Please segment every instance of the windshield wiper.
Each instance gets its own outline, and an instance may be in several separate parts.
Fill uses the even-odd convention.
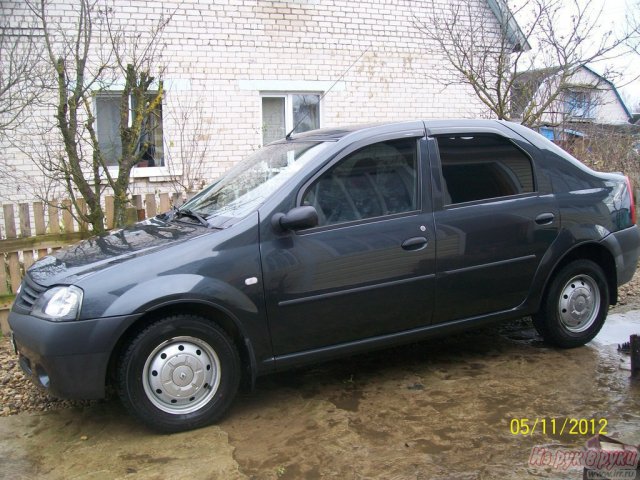
[[[206,227],[210,227],[209,223],[204,217],[197,213],[188,209],[179,209],[174,207],[175,217],[179,218],[180,217],[186,217],[191,218],[196,220]]]

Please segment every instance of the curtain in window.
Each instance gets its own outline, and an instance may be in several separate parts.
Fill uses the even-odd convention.
[[[265,145],[271,142],[281,139],[286,135],[285,128],[285,97],[263,97],[262,102],[262,118],[263,142]]]
[[[294,132],[298,133],[319,128],[319,95],[293,95],[293,125],[297,126]]]
[[[147,148],[143,153],[142,162],[146,162],[145,166],[153,167],[164,166],[163,143],[162,105],[158,105],[149,115],[145,120],[143,124],[143,129],[141,136],[139,148]],[[149,96],[148,101],[152,101],[156,95]]]
[[[99,147],[108,166],[117,166],[122,153],[122,149],[119,130],[120,120],[119,114],[120,98],[120,94],[101,94],[96,96],[96,125]]]

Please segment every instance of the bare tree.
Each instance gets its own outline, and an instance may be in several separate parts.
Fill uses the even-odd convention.
[[[637,139],[633,134],[633,126],[627,125],[612,126],[591,124],[581,126],[584,136],[570,140],[560,142],[564,148],[587,165],[597,170],[616,171],[622,172],[632,180],[633,185],[638,185],[640,181],[640,154],[637,149]]]
[[[112,10],[105,10],[105,22],[116,65],[116,71],[125,81],[121,94],[120,107],[120,138],[122,153],[118,161],[118,173],[114,178],[106,168],[106,174],[109,185],[113,190],[115,199],[114,212],[114,221],[117,226],[125,223],[125,210],[129,202],[129,185],[131,170],[145,158],[151,158],[155,152],[151,139],[155,136],[153,131],[157,126],[154,117],[161,109],[164,92],[163,80],[157,80],[152,73],[154,69],[159,77],[163,76],[164,70],[161,65],[160,53],[162,45],[161,36],[172,15],[161,16],[156,25],[145,35],[115,26],[112,20]],[[89,130],[94,146],[98,140],[93,126],[95,122],[89,121]],[[89,119],[94,120],[90,112]]]
[[[176,97],[169,106],[167,115],[173,127],[174,136],[167,138],[168,167],[174,189],[179,193],[186,192],[187,196],[203,188],[210,179],[210,161],[212,142],[210,123],[206,117],[203,99],[191,95]]]
[[[536,126],[565,90],[571,86],[573,76],[581,66],[610,58],[616,54],[618,48],[625,44],[634,33],[630,31],[617,36],[610,30],[597,38],[590,32],[597,30],[602,12],[595,9],[591,3],[577,0],[534,0],[526,2],[517,10],[511,11],[504,0],[495,1],[495,16],[499,19],[497,26],[484,6],[476,0],[463,0],[444,7],[432,0],[430,11],[433,13],[427,18],[415,17],[414,24],[431,48],[435,45],[439,54],[443,56],[447,79],[443,82],[445,86],[457,84],[470,86],[476,96],[496,118],[510,120],[517,119],[525,125]],[[516,16],[526,19],[519,25],[515,20]],[[442,72],[438,72],[438,78],[442,82]]]
[[[61,141],[61,149],[54,144],[39,154],[40,166],[49,178],[62,183],[72,202],[76,218],[89,224],[96,234],[104,231],[104,214],[101,200],[106,187],[114,192],[114,222],[117,227],[125,222],[125,211],[129,202],[129,182],[131,170],[149,152],[148,131],[152,123],[149,119],[162,103],[163,83],[155,79],[153,71],[160,36],[170,17],[161,17],[150,31],[129,36],[114,24],[115,12],[99,0],[75,0],[74,16],[54,21],[48,11],[49,0],[32,0],[27,4],[40,23],[44,42],[46,63],[56,83],[55,126]],[[116,160],[117,174],[113,174],[97,133],[94,105],[96,93],[115,84],[118,80],[124,83],[116,90],[119,97],[119,136],[120,148]]]
[[[4,134],[15,129],[24,119],[23,113],[26,109],[39,103],[46,85],[40,61],[43,51],[43,47],[38,29],[31,25],[17,24],[13,26],[10,22],[11,18],[5,10],[9,6],[3,5],[0,10],[0,134]]]

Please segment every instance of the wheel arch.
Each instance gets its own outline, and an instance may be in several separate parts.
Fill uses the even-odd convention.
[[[240,357],[242,372],[241,385],[246,389],[252,389],[257,375],[257,369],[254,349],[249,338],[243,330],[238,319],[230,312],[222,307],[205,302],[193,301],[180,301],[160,305],[146,312],[128,327],[120,336],[111,351],[105,382],[109,386],[114,380],[118,362],[131,340],[140,332],[148,326],[161,318],[181,314],[190,314],[204,318],[220,326],[233,341],[237,348]]]
[[[570,263],[576,260],[590,260],[597,264],[603,270],[607,283],[609,295],[609,305],[615,305],[618,299],[617,284],[617,272],[615,259],[612,253],[602,244],[589,242],[591,243],[581,244],[576,246],[559,259],[546,279],[543,290],[543,299],[546,294],[551,284],[553,279],[560,270]]]

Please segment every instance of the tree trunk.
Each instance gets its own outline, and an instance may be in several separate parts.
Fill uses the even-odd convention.
[[[121,227],[125,226],[127,222],[126,211],[129,204],[129,200],[127,190],[127,184],[123,187],[119,181],[114,187],[114,227]],[[120,188],[115,187],[120,184]]]

